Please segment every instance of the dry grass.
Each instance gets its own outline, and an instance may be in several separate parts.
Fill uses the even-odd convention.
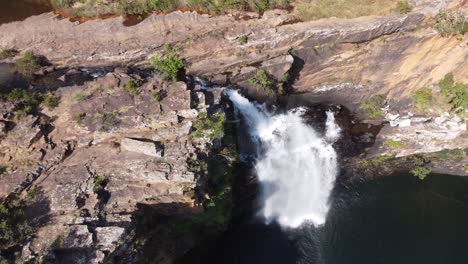
[[[352,18],[361,16],[376,15],[382,15],[390,13],[396,10],[398,2],[393,0],[296,0],[294,4],[294,13],[297,18],[306,21],[330,17],[347,18]]]

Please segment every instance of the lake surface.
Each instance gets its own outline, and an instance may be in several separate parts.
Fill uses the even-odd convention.
[[[449,175],[431,175],[422,182],[412,175],[399,175],[381,179],[352,183],[335,187],[333,199],[326,223],[319,228],[309,225],[294,229],[284,230],[276,225],[267,225],[257,222],[234,227],[226,234],[215,251],[216,257],[207,262],[214,263],[305,263],[344,264],[447,264],[468,263],[468,178]]]
[[[24,20],[24,19],[33,15],[36,15],[51,11],[52,11],[52,7],[50,5],[48,0],[0,0],[0,24],[16,21]]]

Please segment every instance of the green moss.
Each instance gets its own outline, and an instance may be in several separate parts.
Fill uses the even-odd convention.
[[[128,92],[130,94],[134,96],[138,95],[139,93],[139,84],[138,82],[134,80],[130,80],[123,86],[124,90]]]
[[[16,61],[15,63],[17,71],[25,77],[28,78],[32,78],[35,72],[36,72],[41,69],[41,61],[39,57],[35,55],[32,51],[28,51],[24,53],[23,57]]]
[[[365,113],[367,117],[371,118],[375,118],[379,117],[383,115],[383,111],[380,109],[384,106],[385,100],[385,96],[383,95],[376,95],[371,97],[360,105],[360,109],[362,109]]]
[[[194,121],[192,126],[193,128],[191,135],[196,138],[200,138],[204,137],[212,139],[222,138],[224,135],[224,131],[223,127],[225,119],[224,114],[220,113],[214,114],[208,117],[206,113],[201,112],[199,115],[198,119]]]
[[[249,83],[255,87],[260,88],[267,92],[270,96],[275,94],[274,85],[272,79],[265,70],[261,69],[257,71],[256,75],[249,79]]]
[[[185,65],[184,61],[176,52],[174,48],[171,45],[167,44],[164,47],[164,54],[157,54],[150,59],[150,63],[155,71],[160,73],[164,75],[168,79],[175,81],[179,80],[182,76],[184,69]]]
[[[433,104],[433,99],[432,90],[429,88],[422,88],[412,94],[412,104],[414,109],[419,113],[425,113]]]
[[[394,149],[398,149],[403,147],[403,146],[402,142],[398,140],[388,139],[387,139],[384,144],[386,147]]]
[[[399,1],[398,4],[397,8],[399,13],[402,14],[407,14],[411,12],[412,8],[412,6],[408,3],[409,2],[405,0],[403,1]]]

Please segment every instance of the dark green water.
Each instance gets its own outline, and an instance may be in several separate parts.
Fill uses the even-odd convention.
[[[434,264],[468,263],[468,178],[448,175],[431,175],[422,182],[412,175],[400,175],[374,180],[338,185],[334,191],[332,206],[325,225],[321,227],[306,226],[293,230],[284,230],[274,225],[266,226],[260,223],[251,223],[232,228],[220,243],[217,253],[217,259],[210,261],[214,263],[314,263],[347,264]]]

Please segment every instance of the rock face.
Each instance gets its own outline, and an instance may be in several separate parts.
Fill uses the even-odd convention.
[[[82,84],[61,87],[55,92],[62,98],[59,106],[53,110],[42,109],[43,113],[37,116],[27,115],[19,121],[9,120],[0,123],[17,122],[11,131],[6,131],[7,125],[2,126],[3,135],[0,139],[0,163],[8,166],[7,173],[0,178],[0,193],[2,197],[20,197],[33,189],[39,192],[47,221],[38,226],[35,236],[25,249],[30,257],[37,256],[52,263],[102,263],[108,255],[130,238],[136,223],[132,219],[139,205],[163,202],[176,202],[187,207],[193,207],[193,199],[185,193],[197,186],[195,174],[190,164],[206,156],[212,145],[211,140],[204,138],[194,140],[190,134],[193,122],[197,120],[200,111],[223,111],[218,88],[216,98],[210,90],[190,90],[184,82],[173,83],[169,85],[155,76],[150,75],[144,78],[137,74],[131,74],[125,69],[116,69],[111,72],[93,77]],[[140,80],[139,94],[131,95],[121,87],[130,80]],[[160,102],[152,96],[153,92],[167,89],[164,99]],[[192,94],[214,99],[200,104]],[[67,78],[74,71],[69,71],[63,78]]]

